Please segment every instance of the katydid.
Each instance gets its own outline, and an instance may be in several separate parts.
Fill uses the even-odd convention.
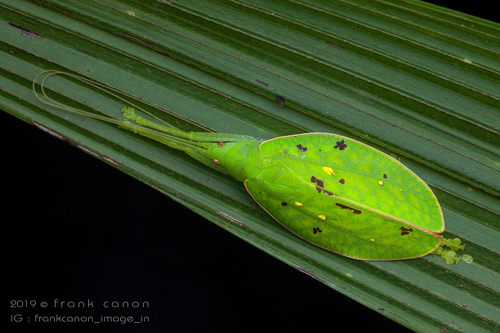
[[[453,250],[464,249],[459,240],[444,240],[438,235],[445,230],[443,214],[437,199],[427,184],[414,173],[397,160],[379,150],[347,137],[326,133],[310,133],[280,137],[265,141],[244,135],[216,133],[187,132],[150,121],[136,114],[134,108],[124,107],[122,111],[124,120],[97,115],[65,106],[49,98],[44,92],[44,81],[51,75],[67,75],[105,90],[110,88],[89,79],[58,71],[44,71],[33,80],[33,91],[42,102],[85,116],[116,124],[120,127],[162,143],[172,148],[181,150],[205,165],[241,181],[255,201],[276,220],[294,234],[319,247],[354,259],[371,260],[395,260],[421,257],[433,252],[442,256],[448,264],[459,261]],[[36,93],[36,87],[38,76],[48,73],[40,84],[45,100]],[[449,246],[452,251],[443,251],[442,246]]]

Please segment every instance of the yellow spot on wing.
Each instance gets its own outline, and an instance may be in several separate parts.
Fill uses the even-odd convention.
[[[298,208],[299,207],[303,206],[303,204],[299,202],[295,202],[295,204]]]
[[[378,181],[378,183],[381,187],[382,186],[384,185],[383,181]]]
[[[318,215],[319,218],[323,220],[326,220],[326,216],[324,215]]]
[[[374,239],[369,239],[373,242],[376,240]]]
[[[323,167],[322,170],[326,173],[330,175],[335,175],[332,168],[328,167]]]

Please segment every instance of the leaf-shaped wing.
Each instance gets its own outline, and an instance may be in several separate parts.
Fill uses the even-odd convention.
[[[363,143],[344,137],[330,134],[316,133],[282,137],[266,141],[260,146],[264,167],[280,163],[289,166],[295,174],[305,181],[336,194],[345,199],[373,209],[434,233],[444,232],[444,222],[441,208],[434,194],[424,181],[397,160]]]
[[[278,138],[264,142],[261,146],[263,169],[258,176],[245,182],[247,189],[254,198],[266,211],[287,228],[301,237],[319,246],[350,257],[362,259],[398,259],[418,257],[433,251],[441,243],[441,239],[434,234],[445,230],[440,207],[433,193],[423,181],[399,162],[375,149],[353,140],[335,135],[314,133]]]

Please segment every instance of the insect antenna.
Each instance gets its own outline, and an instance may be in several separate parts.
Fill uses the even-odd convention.
[[[149,102],[127,93],[94,80],[70,73],[53,70],[47,70],[38,74],[33,81],[33,92],[38,99],[45,104],[65,110],[69,112],[115,124],[133,131],[149,134],[157,138],[162,138],[185,146],[189,146],[198,150],[203,150],[205,145],[196,141],[192,141],[188,133],[174,127],[170,124],[119,95],[122,95],[145,104],[162,111],[168,114],[173,115],[186,121],[192,124],[199,125],[191,120],[181,117],[169,110],[157,106]],[[56,101],[48,96],[45,90],[45,82],[49,77],[54,75],[65,75],[90,85],[120,100],[150,116],[169,127],[168,133],[134,124],[108,116],[99,115],[68,106]],[[42,96],[37,92],[36,87],[39,83]],[[38,84],[38,79],[45,74],[45,75]],[[212,130],[202,126],[212,132]]]
[[[165,108],[159,106],[113,87],[102,83],[98,81],[74,74],[55,70],[47,70],[38,74],[33,81],[33,92],[38,99],[46,104],[65,109],[73,113],[75,109],[71,110],[65,105],[51,99],[47,95],[44,91],[45,86],[45,82],[50,76],[57,75],[65,75],[90,85],[118,99],[123,101],[129,105],[156,119],[158,121],[169,127],[175,127],[160,118],[138,106],[130,102],[130,100],[135,100],[180,119],[186,122],[202,128],[208,132],[215,132],[215,131],[192,120]],[[43,100],[36,91],[36,86],[39,77],[43,76],[44,74],[45,76],[39,84],[43,95],[48,100]],[[89,113],[81,114],[89,117]],[[127,99],[120,96],[122,95],[128,98]]]

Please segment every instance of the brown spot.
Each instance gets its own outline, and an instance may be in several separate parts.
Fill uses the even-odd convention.
[[[345,184],[345,180],[343,179],[342,179],[338,181],[342,184]]]
[[[287,203],[286,202],[282,202],[281,205],[283,206],[287,206]]]
[[[342,140],[338,142],[337,141],[336,146],[334,146],[335,149],[339,148],[339,150],[345,150],[343,149],[347,148],[347,146],[344,142],[344,140]]]
[[[319,228],[313,228],[313,234],[317,234],[319,232],[320,233],[323,231]]]
[[[256,80],[256,82],[265,86],[268,87],[268,84],[259,80]]]
[[[45,39],[45,38],[38,34],[21,26],[8,22],[8,25],[15,28],[19,29],[21,31],[21,35],[28,38],[31,38],[31,36],[34,36],[41,39]]]
[[[356,214],[361,214],[361,211],[355,209],[338,203],[336,203],[336,206],[340,207],[342,209],[346,209],[353,210],[353,213]]]
[[[299,150],[303,152],[307,151],[307,147],[304,147],[300,144],[296,146]]]
[[[385,174],[383,174],[383,178],[387,179],[387,175]]]
[[[175,193],[174,195],[178,198],[182,200],[186,200],[186,197],[183,195],[179,193]],[[157,187],[159,187],[158,184]]]
[[[316,183],[319,187],[323,188],[324,186],[324,182],[322,180],[318,179],[314,176],[311,177],[311,182],[314,183]]]
[[[281,96],[277,96],[276,95],[275,100],[279,102],[280,106],[283,106],[284,105],[286,100]]]
[[[333,43],[326,41],[326,43],[337,48],[341,50],[345,50],[346,49],[342,47]]]
[[[403,231],[401,233],[402,236],[407,235],[411,232],[413,232],[413,230],[414,229],[410,228],[409,229],[403,226],[398,229]]]
[[[315,187],[318,193],[322,193],[322,192],[327,194],[330,196],[334,195],[337,196],[339,196],[338,195],[326,190],[322,188],[324,185],[323,181],[322,181],[318,179],[313,176],[311,178],[311,182],[316,183],[318,186]]]
[[[335,194],[329,191],[323,189],[323,192],[328,194],[330,196],[335,195]]]

